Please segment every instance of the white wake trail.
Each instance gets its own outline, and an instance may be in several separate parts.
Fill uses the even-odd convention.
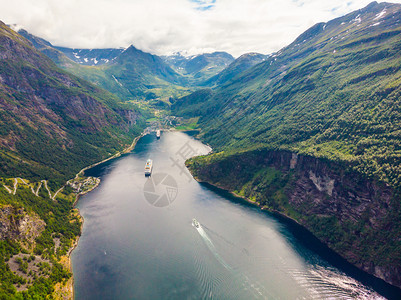
[[[217,251],[214,245],[204,230],[200,225],[199,227],[193,226],[195,227],[209,249],[213,254],[218,261],[228,270],[232,270],[232,269],[217,252]]]
[[[240,281],[243,288],[249,291],[252,295],[254,299],[267,299],[266,294],[269,294],[262,285],[256,283],[252,283],[248,277],[244,275],[238,274],[233,273],[236,278]],[[193,222],[192,226],[194,226],[202,238],[206,245],[215,257],[220,264],[224,266],[228,271],[234,271],[232,267],[227,264],[224,260],[218,253],[213,243],[201,225],[197,226],[196,227]]]

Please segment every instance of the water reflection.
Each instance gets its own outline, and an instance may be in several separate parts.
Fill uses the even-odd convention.
[[[102,180],[100,187],[80,199],[78,206],[85,220],[83,234],[72,257],[74,273],[76,299],[272,299],[381,298],[375,291],[342,272],[315,252],[305,246],[304,242],[293,234],[291,225],[252,206],[234,199],[226,194],[206,187],[189,178],[182,166],[189,150],[183,151],[183,145],[188,145],[198,153],[208,153],[208,147],[182,133],[164,133],[159,141],[152,134],[142,138],[133,152],[88,171],[88,175],[100,176]],[[152,193],[159,195],[167,192],[166,187],[171,187],[171,181],[164,182],[168,177],[176,182],[177,190],[174,201],[162,206],[156,206],[145,196],[151,179],[154,189]],[[145,178],[143,168],[148,157],[154,161],[153,178]],[[200,229],[193,226],[193,217],[201,223]],[[156,173],[169,175],[157,179]]]

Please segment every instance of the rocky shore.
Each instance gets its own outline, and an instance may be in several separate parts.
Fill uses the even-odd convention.
[[[393,259],[397,257],[397,228],[388,226],[393,223],[397,205],[395,192],[386,184],[362,177],[340,163],[295,154],[288,151],[275,151],[259,150],[225,157],[220,155],[192,159],[187,162],[190,171],[198,181],[205,182],[228,191],[234,195],[262,208],[288,217],[304,227],[330,248],[358,268],[383,280],[397,287],[401,287],[401,266]]]

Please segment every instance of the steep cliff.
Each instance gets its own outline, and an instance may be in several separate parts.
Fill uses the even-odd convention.
[[[35,239],[44,231],[46,223],[42,220],[35,214],[31,213],[31,214],[26,213],[24,209],[17,209],[9,205],[4,206],[0,207],[0,240],[11,240],[20,242],[24,248],[32,251],[35,247]]]
[[[187,162],[188,167],[198,180],[208,182],[254,201],[262,207],[285,214],[303,225],[322,241],[357,267],[396,286],[401,287],[401,241],[399,237],[401,230],[399,197],[393,189],[386,184],[370,180],[355,172],[347,165],[284,151],[259,150],[230,155],[220,153],[207,157],[194,158]]]
[[[175,114],[182,117],[198,118],[198,124],[201,129],[200,138],[211,145],[217,153],[212,156],[191,160],[188,165],[196,177],[234,192],[271,210],[280,212],[298,221],[322,241],[356,266],[399,287],[401,283],[401,211],[399,200],[401,188],[401,145],[400,141],[401,123],[401,67],[401,28],[400,23],[401,5],[397,4],[373,2],[366,7],[325,23],[318,23],[302,34],[292,43],[270,56],[264,61],[237,75],[230,80],[212,89],[199,91],[177,100],[172,107]]]

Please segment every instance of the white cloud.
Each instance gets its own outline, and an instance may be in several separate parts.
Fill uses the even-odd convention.
[[[80,48],[125,47],[133,43],[139,49],[160,55],[185,50],[192,54],[220,50],[229,52],[235,56],[248,52],[271,53],[292,42],[296,37],[315,23],[329,20],[368,5],[370,0],[211,0],[62,0],[0,0],[0,19],[7,24],[18,24],[32,33],[48,40],[55,45]]]

